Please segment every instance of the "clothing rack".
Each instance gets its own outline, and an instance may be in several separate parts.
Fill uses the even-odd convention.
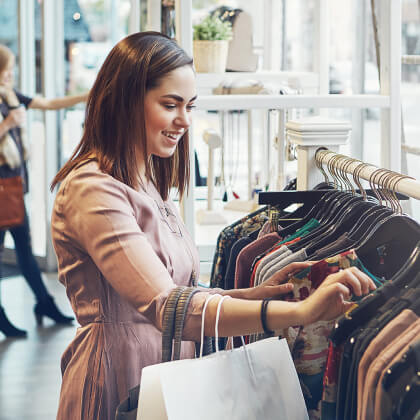
[[[339,153],[338,154],[339,146],[346,144],[346,141],[309,139],[302,138],[298,140],[294,139],[290,139],[290,143],[295,145],[298,163],[297,186],[297,190],[311,190],[318,184],[324,181],[324,177],[318,166],[317,159],[320,164],[324,165],[336,170],[343,171],[348,174],[352,174],[359,165],[358,173],[358,177],[363,180],[372,181],[372,176],[375,171],[386,170],[376,166],[354,159],[353,163],[349,163],[350,157],[342,155],[344,159],[338,159]],[[420,182],[405,175],[391,172],[401,178],[395,185],[393,191],[406,195],[411,198],[420,199]],[[380,187],[383,186],[384,177],[374,177],[374,183]],[[328,153],[317,153],[321,149],[328,150]],[[362,168],[359,167],[363,164]]]
[[[315,153],[315,159],[320,165],[324,165],[335,170],[343,171],[349,174],[354,174],[357,167],[359,167],[358,172],[358,178],[372,182],[380,187],[386,188],[386,176],[375,176],[375,173],[379,174],[381,170],[384,175],[388,172],[390,176],[395,176],[396,180],[393,186],[394,191],[416,199],[420,199],[420,182],[405,175],[377,167],[373,165],[356,160],[354,162],[350,162],[349,157],[330,151],[326,148],[325,153]],[[341,156],[343,157],[342,159],[338,158]]]

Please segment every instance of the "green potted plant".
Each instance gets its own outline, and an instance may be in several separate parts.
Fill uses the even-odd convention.
[[[232,26],[230,22],[221,20],[217,15],[213,16],[208,16],[199,23],[193,26],[194,33],[193,38],[193,55],[196,72],[217,73],[225,72],[229,43],[232,38]]]

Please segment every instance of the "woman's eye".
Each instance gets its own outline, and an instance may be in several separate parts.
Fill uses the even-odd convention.
[[[176,108],[176,105],[172,104],[166,104],[163,106],[167,109],[171,110]]]
[[[192,104],[188,105],[187,106],[187,110],[190,111],[196,108],[196,105]]]

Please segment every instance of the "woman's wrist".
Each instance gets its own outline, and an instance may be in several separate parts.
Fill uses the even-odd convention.
[[[268,329],[276,331],[285,328],[289,326],[298,326],[305,324],[305,320],[304,313],[301,309],[301,302],[287,302],[281,301],[271,300],[267,306],[266,313],[266,325]]]

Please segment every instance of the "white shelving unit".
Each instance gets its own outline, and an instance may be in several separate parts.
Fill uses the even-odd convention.
[[[399,172],[401,165],[401,109],[400,94],[401,66],[401,2],[397,0],[381,0],[379,27],[380,31],[381,61],[380,75],[381,79],[381,95],[328,95],[329,45],[329,26],[328,5],[330,0],[318,0],[315,15],[315,51],[314,69],[315,75],[310,73],[302,76],[306,77],[318,78],[317,92],[309,95],[284,96],[278,95],[201,95],[197,102],[198,108],[204,110],[234,110],[275,109],[310,108],[326,109],[331,108],[351,108],[355,109],[372,108],[381,108],[381,166]],[[192,54],[192,0],[176,0],[176,31],[179,43],[188,53]],[[261,80],[269,80],[277,75],[268,73],[243,74],[228,73],[221,75],[198,75],[198,88],[209,89],[212,84],[223,78],[248,78],[257,77]],[[193,237],[195,229],[194,214],[194,192],[192,188],[182,204],[182,210],[185,222]],[[264,7],[273,7],[273,0],[264,0]],[[191,156],[193,159],[194,139],[191,139]],[[270,42],[267,38],[268,52],[273,50]],[[194,175],[194,163],[192,159],[192,178]],[[269,37],[270,31],[266,29],[265,34]],[[272,24],[273,18],[267,24]],[[194,185],[193,178],[190,185]]]
[[[311,72],[272,71],[259,71],[257,72],[228,72],[219,74],[211,73],[197,73],[196,80],[200,95],[211,95],[212,89],[217,86],[222,82],[227,80],[242,81],[257,80],[265,84],[275,83],[280,85],[284,83],[297,90],[301,90],[305,92],[315,94],[319,92],[319,78],[317,73]]]

